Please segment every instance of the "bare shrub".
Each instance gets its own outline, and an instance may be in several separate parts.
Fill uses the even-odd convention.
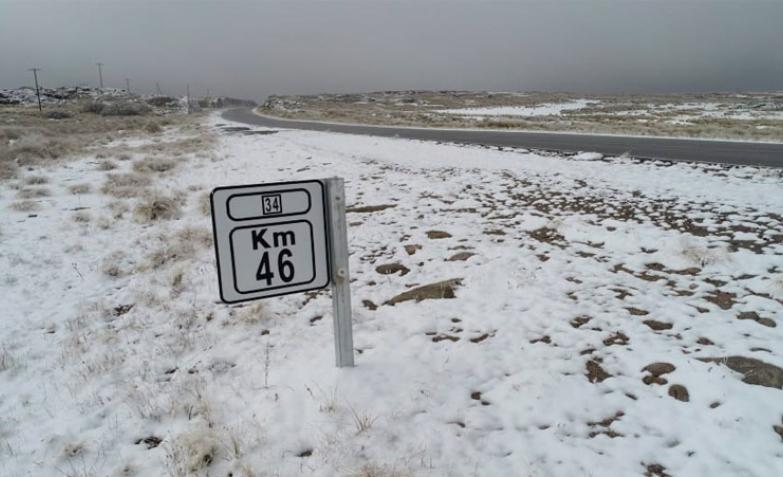
[[[186,241],[201,247],[208,247],[212,246],[212,233],[207,227],[201,228],[189,226],[182,229],[177,232],[176,235],[177,240]]]
[[[72,217],[75,222],[80,223],[87,223],[91,221],[91,216],[88,212],[84,211],[79,211],[75,213],[74,213]]]
[[[159,123],[153,122],[149,122],[144,126],[144,130],[149,133],[152,134],[156,134],[162,132],[162,128]]]
[[[169,171],[176,167],[176,162],[169,159],[149,157],[140,161],[134,162],[133,167],[134,171],[141,173],[145,173],[156,172],[160,173]]]
[[[211,216],[211,206],[210,193],[205,193],[200,195],[198,203],[199,205],[199,209],[202,214],[207,217]]]
[[[103,160],[98,164],[97,169],[101,171],[108,171],[116,169],[117,167],[116,163],[110,160]]]
[[[11,354],[12,353],[5,348],[3,346],[0,350],[0,372],[8,371],[18,366],[19,362],[17,358]]]
[[[133,264],[127,255],[122,251],[114,251],[102,259],[100,269],[106,275],[112,278],[119,278],[127,275],[131,273],[133,269]]]
[[[223,325],[236,325],[240,324],[247,325],[254,325],[269,318],[269,315],[264,304],[261,302],[255,302],[252,304],[248,305],[232,310],[227,320],[223,322]]]
[[[156,269],[160,268],[168,264],[186,260],[196,255],[196,248],[192,242],[176,240],[170,241],[163,238],[162,240],[165,244],[163,247],[158,249],[148,256],[148,263],[151,268]]]
[[[174,477],[185,477],[199,473],[210,466],[220,456],[220,443],[215,431],[204,425],[200,425],[179,435],[166,444],[166,456],[169,473]]]
[[[17,191],[17,198],[22,199],[30,199],[46,197],[50,196],[51,194],[49,190],[45,188],[25,188]]]
[[[18,173],[18,167],[15,163],[7,161],[0,161],[0,180],[15,178]]]
[[[45,184],[49,182],[47,178],[44,176],[29,176],[24,179],[25,184],[30,185],[38,185]]]
[[[72,194],[77,195],[86,194],[90,192],[91,190],[91,185],[89,184],[83,183],[85,184],[78,184],[70,186],[68,190]]]
[[[369,463],[371,464],[366,464],[360,468],[357,472],[350,474],[350,477],[412,477],[412,473],[385,466]]]
[[[181,216],[181,207],[178,201],[173,198],[161,196],[155,196],[145,199],[134,208],[134,217],[137,222],[141,223],[145,223],[163,220],[169,220],[177,218]]]
[[[124,214],[130,210],[128,204],[124,201],[116,200],[109,203],[106,207],[110,210],[113,219],[118,219],[122,218]]]
[[[145,193],[145,189],[151,182],[149,177],[136,173],[119,173],[117,174],[107,174],[107,179],[101,189],[103,193],[119,198],[137,197]]]
[[[29,212],[39,210],[40,205],[37,201],[27,200],[20,201],[15,201],[9,206],[14,210],[21,212]]]
[[[73,153],[77,150],[75,143],[71,140],[65,137],[46,137],[38,133],[34,133],[22,137],[9,147],[0,149],[0,163],[13,163],[21,166],[42,164],[47,161],[61,158]]]

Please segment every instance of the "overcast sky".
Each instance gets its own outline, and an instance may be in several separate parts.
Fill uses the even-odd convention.
[[[134,89],[152,93],[157,80],[166,94],[182,94],[188,81],[195,95],[210,93],[260,99],[270,94],[296,94],[404,89],[541,90],[599,92],[783,90],[783,1],[739,0],[728,2],[705,0],[653,1],[599,0],[530,2],[443,2],[424,0],[413,2],[211,1],[22,1],[0,0],[0,88],[32,84],[31,66],[39,66],[45,87],[80,84],[97,85],[96,61],[103,61],[105,86],[123,87],[128,76]]]

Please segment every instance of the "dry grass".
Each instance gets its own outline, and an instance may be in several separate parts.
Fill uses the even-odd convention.
[[[88,223],[90,222],[92,218],[90,214],[88,212],[84,211],[78,211],[73,214],[72,219],[77,223]]]
[[[40,209],[40,206],[39,202],[30,200],[23,200],[19,201],[16,201],[10,204],[10,208],[17,211],[22,212],[30,212],[35,211]]]
[[[174,198],[156,195],[142,200],[134,209],[134,219],[140,223],[146,223],[164,220],[171,220],[181,217],[181,208],[180,201]]]
[[[45,188],[25,188],[18,191],[16,195],[18,199],[26,200],[24,199],[31,199],[47,197],[51,196],[51,192]]]
[[[136,173],[110,173],[101,189],[101,192],[119,198],[138,197],[146,193],[146,187],[151,184],[151,179],[147,176]]]
[[[45,176],[35,175],[33,176],[29,176],[25,177],[24,182],[25,184],[30,185],[40,185],[45,184],[49,182],[47,178]]]
[[[69,186],[68,190],[72,194],[77,195],[86,194],[91,192],[91,185],[86,183]]]
[[[133,167],[134,171],[141,173],[161,173],[169,171],[176,167],[176,162],[173,160],[155,157],[149,157],[140,161],[134,162]]]
[[[97,169],[101,171],[107,171],[114,170],[117,168],[117,164],[110,160],[102,160],[102,161],[98,163]]]
[[[185,477],[195,475],[199,475],[213,463],[221,454],[220,442],[214,430],[204,425],[200,425],[175,437],[169,442],[165,443],[167,467],[171,477]]]

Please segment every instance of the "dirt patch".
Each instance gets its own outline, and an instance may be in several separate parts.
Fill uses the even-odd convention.
[[[659,464],[650,464],[646,466],[645,477],[672,477],[670,474],[666,473],[666,468]]]
[[[716,305],[722,309],[727,310],[731,308],[736,303],[735,298],[736,298],[736,294],[728,292],[723,292],[719,290],[716,290],[709,293],[704,299]]]
[[[599,435],[605,435],[611,438],[622,437],[623,435],[611,429],[611,425],[616,421],[620,420],[625,415],[621,410],[616,413],[600,421],[591,422],[587,422],[587,425],[594,429],[589,433],[589,437],[593,438]]]
[[[414,300],[417,302],[429,299],[452,299],[456,297],[455,293],[455,289],[462,284],[462,278],[455,278],[421,286],[402,293],[385,302],[386,305],[394,305],[402,302]]]
[[[599,363],[595,360],[589,360],[586,364],[587,377],[590,383],[596,383],[601,382],[612,376],[604,370]]]
[[[646,310],[641,309],[633,307],[626,307],[626,309],[631,315],[638,316],[645,316],[649,314],[650,313]]]
[[[604,346],[621,345],[626,345],[629,341],[629,337],[622,332],[616,332],[607,338],[603,340]]]
[[[737,319],[742,320],[752,320],[761,325],[773,328],[777,326],[776,322],[770,318],[761,317],[755,312],[742,312],[737,315]]]
[[[575,328],[578,328],[587,323],[592,319],[591,317],[584,315],[580,315],[570,321],[571,326]]]
[[[528,235],[539,242],[551,244],[561,246],[565,242],[565,238],[560,234],[555,229],[547,227],[542,227],[527,233]]]

